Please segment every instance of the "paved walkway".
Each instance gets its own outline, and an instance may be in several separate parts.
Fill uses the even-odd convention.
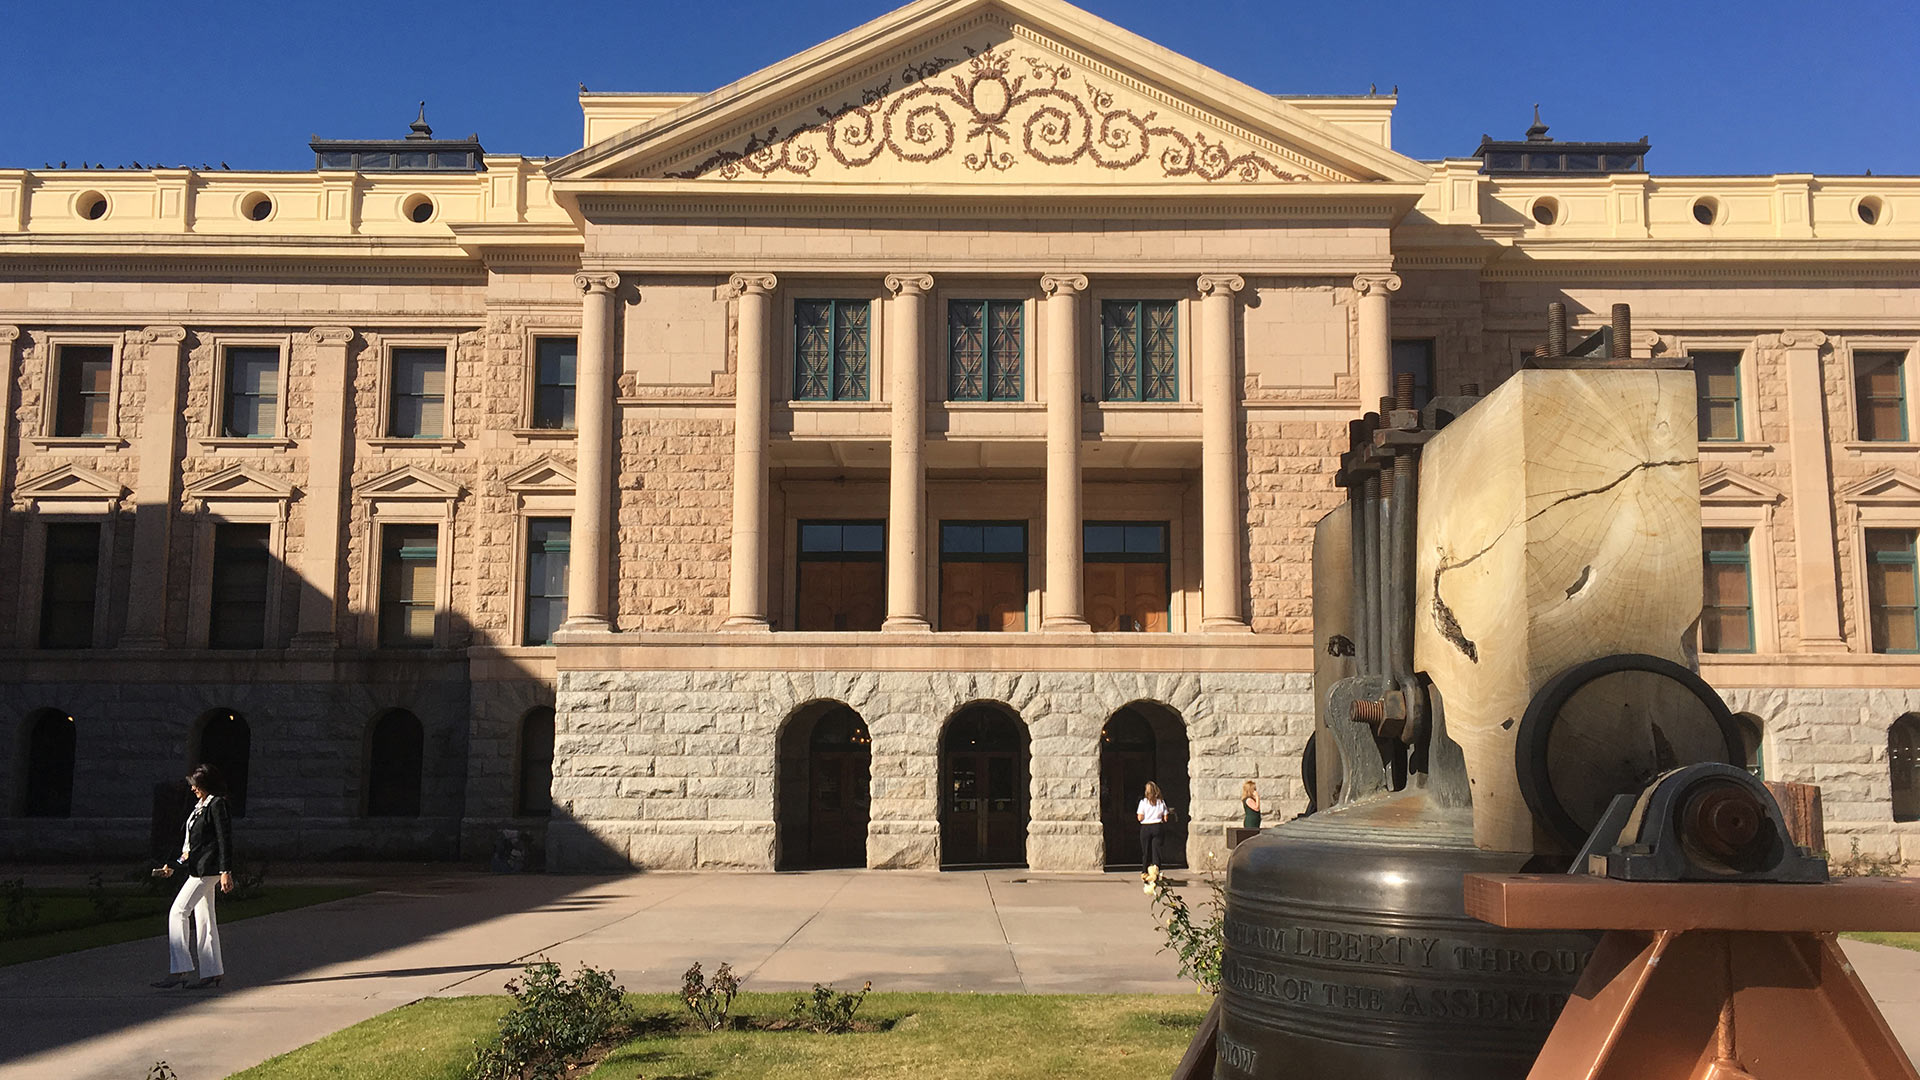
[[[752,990],[804,989],[814,981],[873,982],[879,989],[1014,992],[1191,992],[1159,945],[1136,879],[1127,876],[990,873],[824,872],[801,874],[649,874],[610,878],[487,875],[440,871],[385,880],[369,895],[233,924],[222,931],[231,974],[228,988],[203,994],[146,987],[164,968],[164,942],[150,939],[0,969],[0,1077],[138,1080],[156,1059],[170,1062],[182,1080],[214,1080],[391,1008],[427,996],[496,993],[529,957],[545,955],[569,968],[582,961],[613,968],[629,990],[674,990],[690,962],[731,962]],[[1854,943],[1848,950],[1910,1052],[1920,1048],[1920,954]]]

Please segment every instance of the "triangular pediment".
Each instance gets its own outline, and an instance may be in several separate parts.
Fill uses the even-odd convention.
[[[292,488],[272,477],[251,471],[242,466],[234,466],[187,485],[183,493],[186,497],[200,500],[223,499],[285,500],[291,498]]]
[[[1886,503],[1908,505],[1920,503],[1920,479],[1904,471],[1889,468],[1857,484],[1842,489],[1839,494],[1843,501],[1851,503]]]
[[[556,180],[626,180],[745,186],[787,183],[1085,187],[1149,185],[1181,189],[1392,181],[1423,184],[1430,172],[1425,166],[1058,0],[922,0],[553,163],[547,170]]]
[[[1784,500],[1784,493],[1758,480],[1730,470],[1718,469],[1702,477],[1700,483],[1700,496],[1703,503],[1748,505],[1763,504],[1776,504]]]
[[[459,498],[463,490],[459,485],[419,467],[408,465],[384,474],[362,486],[359,493],[362,498],[387,500],[400,499],[412,499],[426,501],[448,501]]]
[[[577,479],[570,469],[550,457],[543,457],[534,463],[504,479],[504,485],[509,491],[517,493],[529,493],[547,491],[573,491]]]
[[[60,466],[19,483],[13,491],[13,502],[25,509],[42,509],[54,507],[80,512],[106,512],[117,508],[119,503],[128,493],[124,486],[97,473],[70,464]]]

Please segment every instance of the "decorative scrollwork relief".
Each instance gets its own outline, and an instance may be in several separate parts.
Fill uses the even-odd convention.
[[[908,66],[900,75],[901,91],[892,93],[893,79],[861,91],[859,100],[816,110],[821,119],[784,132],[777,125],[749,138],[739,150],[721,150],[689,168],[664,174],[674,179],[726,179],[812,175],[826,158],[855,171],[883,160],[922,165],[954,158],[970,172],[986,174],[1030,166],[1069,166],[1085,161],[1110,171],[1157,167],[1162,177],[1216,181],[1305,180],[1250,149],[1238,151],[1191,126],[1184,130],[1160,119],[1158,111],[1136,112],[1117,103],[1113,94],[1078,77],[1071,65],[1018,54],[1005,45],[979,50],[968,47],[964,66],[942,56]]]

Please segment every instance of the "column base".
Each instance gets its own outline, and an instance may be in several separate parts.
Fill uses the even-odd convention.
[[[721,625],[720,629],[725,632],[745,632],[749,633],[764,632],[770,633],[772,628],[768,619],[762,616],[737,615],[728,617]]]
[[[1797,651],[1808,652],[1835,653],[1843,653],[1851,651],[1849,645],[1844,639],[1836,638],[1810,638],[1801,640]]]
[[[1084,618],[1075,616],[1057,616],[1044,618],[1040,629],[1045,632],[1092,633],[1092,627]]]
[[[1217,617],[1203,617],[1199,630],[1204,633],[1239,634],[1252,634],[1251,624],[1243,620],[1233,618]]]
[[[557,632],[567,632],[610,633],[615,630],[611,620],[604,616],[596,615],[582,615],[568,617],[557,630]]]
[[[883,632],[916,633],[931,632],[932,628],[930,623],[925,617],[909,615],[887,616],[880,629]]]

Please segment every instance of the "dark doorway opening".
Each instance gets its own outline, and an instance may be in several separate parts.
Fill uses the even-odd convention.
[[[1105,849],[1104,861],[1108,869],[1137,870],[1140,866],[1140,825],[1136,815],[1147,781],[1157,782],[1175,819],[1162,833],[1166,866],[1187,867],[1190,791],[1188,742],[1183,721],[1170,707],[1142,700],[1117,709],[1102,729],[1100,749],[1100,809]]]
[[[1019,718],[1001,705],[979,704],[963,708],[951,718],[942,736],[939,773],[941,785],[941,863],[944,868],[967,866],[1025,866],[1029,817],[1030,757],[1028,731]]]
[[[246,719],[231,710],[217,710],[202,716],[188,769],[200,763],[210,764],[217,770],[227,789],[226,794],[231,816],[244,817],[246,813],[250,765],[251,733]]]
[[[28,715],[26,722],[27,730],[25,764],[23,814],[29,817],[65,818],[71,815],[76,759],[75,721],[69,714],[51,709],[42,709]]]
[[[870,804],[871,738],[862,718],[844,703],[827,701],[803,706],[790,717],[781,733],[777,783],[778,806],[776,867],[783,870],[865,867]]]

